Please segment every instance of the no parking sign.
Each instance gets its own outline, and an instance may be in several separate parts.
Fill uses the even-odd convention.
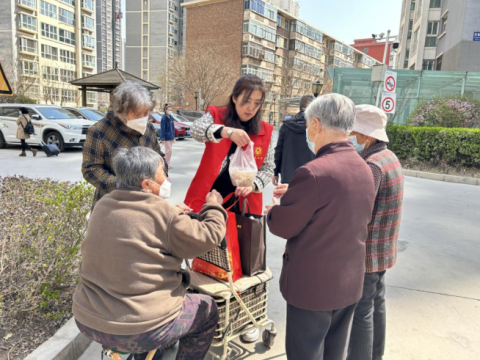
[[[384,91],[387,92],[395,93],[396,92],[397,80],[397,73],[393,71],[389,71],[387,70],[385,74],[384,87]]]
[[[388,114],[394,114],[396,109],[396,94],[394,93],[384,93],[383,92],[382,97],[381,107],[384,112]]]

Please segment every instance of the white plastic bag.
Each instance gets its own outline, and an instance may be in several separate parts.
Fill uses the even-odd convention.
[[[238,147],[233,155],[232,155],[230,163],[229,172],[233,185],[237,187],[249,187],[253,186],[258,170],[254,156],[254,145],[252,141],[245,149]]]

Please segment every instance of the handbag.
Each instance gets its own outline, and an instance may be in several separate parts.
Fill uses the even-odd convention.
[[[246,210],[248,209],[248,203],[246,198],[244,201],[241,213],[236,213],[236,220],[238,239],[240,250],[240,256],[242,269],[242,273],[247,276],[252,276],[266,271],[266,225],[265,216],[249,214]]]
[[[27,125],[25,126],[24,127],[22,123],[19,124],[21,125],[23,129],[25,134],[32,135],[36,132],[35,131],[33,124],[23,115],[23,116],[27,122]]]
[[[228,216],[226,226],[226,240],[228,256],[233,280],[235,282],[243,276],[242,272],[242,268],[236,221],[236,214],[230,211],[231,208],[227,209]],[[199,258],[194,258],[192,264],[192,270],[221,280],[228,281],[228,275],[225,270],[211,263]],[[232,196],[225,198],[226,203]],[[194,218],[196,215],[190,216]],[[215,249],[211,251],[219,251]]]

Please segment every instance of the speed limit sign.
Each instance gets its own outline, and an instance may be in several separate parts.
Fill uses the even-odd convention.
[[[388,114],[394,114],[396,109],[396,94],[394,93],[383,93],[382,96],[381,107],[384,112]]]

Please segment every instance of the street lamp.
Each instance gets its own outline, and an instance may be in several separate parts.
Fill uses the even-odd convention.
[[[273,122],[274,122],[273,126],[275,126],[276,122],[276,119],[275,115],[276,111],[275,110],[275,105],[277,96],[276,93],[274,93],[272,94],[273,104]]]
[[[198,111],[198,101],[199,91],[197,90],[194,91],[195,105],[195,110]]]
[[[320,94],[323,87],[323,85],[318,79],[316,82],[312,84],[312,91],[315,98]]]

